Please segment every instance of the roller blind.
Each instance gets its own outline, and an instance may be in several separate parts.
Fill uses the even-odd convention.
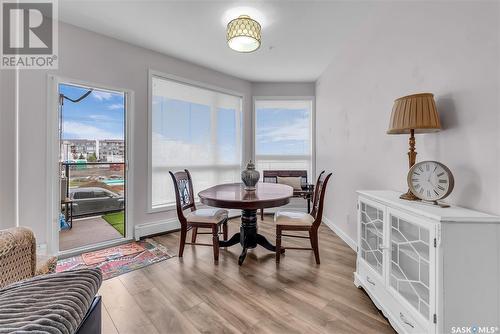
[[[168,79],[162,77],[152,76],[151,96],[151,171],[151,207],[155,209],[168,207],[175,204],[175,198],[173,184],[168,172],[189,169],[193,178],[195,195],[201,190],[220,183],[238,182],[240,178],[242,145],[241,138],[241,109],[242,101],[241,97]]]

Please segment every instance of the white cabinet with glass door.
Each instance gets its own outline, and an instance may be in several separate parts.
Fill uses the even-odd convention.
[[[365,199],[359,201],[359,212],[360,232],[358,240],[360,256],[368,267],[372,269],[375,275],[377,275],[380,280],[382,280],[384,275],[384,266],[385,258],[383,250],[384,238],[384,224],[385,208],[375,202]]]
[[[500,217],[458,207],[443,208],[419,202],[412,202],[399,199],[400,193],[392,191],[359,191],[358,208],[358,253],[354,283],[366,291],[376,305],[384,314],[398,333],[448,333],[459,327],[477,327],[477,330],[494,330],[500,326],[500,246],[498,242],[500,235]]]
[[[387,208],[387,217],[389,224],[389,262],[387,266],[387,273],[389,292],[403,305],[410,310],[419,323],[428,325],[433,323],[435,303],[430,302],[436,299],[434,295],[435,275],[435,249],[434,244],[436,225],[427,221],[392,208]],[[431,324],[430,333],[433,329]]]

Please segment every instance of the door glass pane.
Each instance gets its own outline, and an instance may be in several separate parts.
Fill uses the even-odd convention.
[[[125,92],[78,85],[62,82],[59,86],[59,141],[60,191],[61,205],[59,219],[59,250],[64,251],[77,248],[87,247],[104,242],[125,237],[126,223],[125,206],[127,181],[126,174],[126,118],[127,108]]]
[[[430,235],[428,230],[417,225],[395,216],[391,216],[391,255],[390,278],[390,285],[404,298],[427,319],[429,319],[429,264],[430,242]]]
[[[379,247],[383,242],[383,211],[376,208],[365,203],[361,203],[361,257],[374,269],[382,276],[382,272],[383,254]]]

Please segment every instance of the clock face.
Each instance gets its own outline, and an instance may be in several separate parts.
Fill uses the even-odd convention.
[[[444,165],[435,161],[424,161],[416,164],[410,169],[408,176],[408,185],[413,194],[422,200],[431,201],[436,201],[444,198],[450,194],[453,189],[454,181],[451,171]]]

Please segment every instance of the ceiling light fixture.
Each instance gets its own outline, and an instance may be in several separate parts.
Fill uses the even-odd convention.
[[[228,46],[235,51],[247,53],[257,50],[261,44],[261,25],[255,20],[254,20],[247,15],[240,15],[239,17],[230,21],[227,26],[227,33],[226,35]]]

